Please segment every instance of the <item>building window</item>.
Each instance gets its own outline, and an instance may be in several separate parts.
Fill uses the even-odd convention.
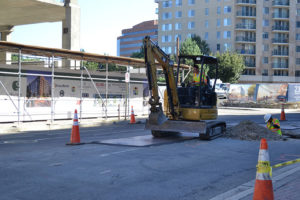
[[[230,39],[231,37],[231,31],[224,31],[224,33],[223,38],[226,39]]]
[[[163,24],[162,27],[162,31],[171,31],[172,29],[172,24]]]
[[[163,43],[167,42],[171,42],[172,40],[172,36],[170,35],[163,35],[162,37],[162,41]]]
[[[181,30],[182,28],[182,27],[181,23],[176,23],[175,26],[175,30]]]
[[[230,26],[231,24],[231,19],[229,18],[225,18],[224,21],[224,26]]]
[[[208,20],[205,20],[205,27],[208,28],[209,24]]]
[[[269,26],[269,20],[263,20],[263,26],[265,27]]]
[[[218,6],[217,9],[217,14],[221,14],[221,7]]]
[[[268,69],[263,69],[262,76],[268,76]]]
[[[274,70],[274,76],[288,76],[288,71],[284,70]]]
[[[217,19],[217,27],[220,27],[221,23],[221,20],[219,19]]]
[[[300,77],[300,70],[296,70],[295,72],[295,76],[298,77]]]
[[[189,22],[188,25],[188,29],[194,29],[195,27],[195,22]]]
[[[221,45],[219,44],[217,44],[217,51],[221,51],[220,50]]]
[[[268,32],[264,32],[263,35],[263,39],[268,39]]]
[[[296,27],[299,28],[300,28],[300,21],[297,21],[296,23]]]
[[[162,20],[163,19],[164,20],[173,18],[172,17],[172,13],[170,12],[166,12],[164,13],[163,14]]]
[[[264,7],[263,10],[264,15],[265,14],[269,14],[269,7]]]
[[[297,9],[297,16],[300,16],[300,9]]]
[[[205,8],[205,15],[208,16],[209,14],[209,8]]]
[[[195,4],[195,0],[188,0],[188,4],[190,5],[194,5]]]
[[[176,6],[182,6],[182,0],[176,0]]]
[[[231,6],[225,6],[224,9],[224,14],[231,13]]]
[[[205,32],[205,38],[204,36],[205,40],[208,40],[208,32]]]
[[[181,18],[182,16],[182,11],[177,11],[175,14],[176,18]]]
[[[164,1],[162,2],[163,8],[173,7],[172,6],[172,0],[168,0],[170,1]]]
[[[263,64],[268,64],[268,57],[264,57],[263,60]]]
[[[300,40],[300,34],[298,32],[296,35],[296,40]]]
[[[220,36],[221,34],[219,30],[217,33],[217,39],[220,39]]]
[[[300,65],[300,58],[296,58],[296,65]]]
[[[296,46],[296,52],[300,52],[300,46]]]
[[[195,10],[189,10],[188,13],[188,17],[194,17],[195,15]]]
[[[227,43],[225,43],[224,46],[225,51],[227,51],[231,50],[231,44]]]
[[[192,33],[188,33],[190,34],[187,34],[187,38],[190,38],[195,36],[197,34]]]
[[[255,70],[253,69],[246,69],[243,71],[243,75],[255,75]]]
[[[175,35],[174,39],[175,37],[175,41],[176,43],[178,37],[179,41],[181,41],[181,35],[179,33],[178,35]]]

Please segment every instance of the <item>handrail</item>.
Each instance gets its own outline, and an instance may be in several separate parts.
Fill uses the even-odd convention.
[[[89,53],[64,49],[44,47],[38,46],[19,44],[21,43],[17,43],[2,41],[0,41],[0,49],[3,49],[7,51],[12,52],[18,53],[20,48],[21,50],[22,48],[22,54],[30,54],[40,56],[53,57],[51,56],[78,60],[84,60],[97,62],[102,63],[106,63],[117,64],[127,66],[141,67],[145,67],[145,63],[143,59],[132,58],[126,57],[121,57],[104,55],[92,53]],[[189,66],[183,64],[182,68],[190,69],[189,68]],[[158,63],[157,61],[157,66],[161,66]],[[176,64],[174,67],[177,66]]]

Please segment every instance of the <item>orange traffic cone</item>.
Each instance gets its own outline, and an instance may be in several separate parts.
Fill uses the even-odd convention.
[[[274,200],[273,188],[272,184],[271,175],[271,169],[269,159],[268,149],[268,145],[266,140],[264,137],[262,140],[261,138],[260,148],[259,152],[257,169],[256,176],[255,186],[254,191],[253,200]]]
[[[80,141],[79,126],[78,122],[77,109],[75,109],[74,117],[73,122],[72,130],[71,134],[70,143],[66,143],[69,145],[76,145],[81,144]]]
[[[131,117],[130,124],[135,124],[136,123],[135,118],[134,111],[133,110],[133,106],[131,106]]]
[[[285,121],[286,120],[284,108],[284,104],[282,104],[281,114],[280,119],[280,121]]]

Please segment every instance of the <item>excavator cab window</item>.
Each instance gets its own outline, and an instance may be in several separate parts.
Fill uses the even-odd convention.
[[[194,83],[190,80],[189,82],[185,82],[185,80],[181,80],[181,86],[178,86],[177,88],[180,106],[184,108],[210,108],[216,105],[217,100],[215,90],[215,82],[211,86],[210,78],[207,74],[207,70],[211,70],[216,69],[216,76],[217,74],[217,60],[215,57],[207,56],[179,55],[179,63],[177,71],[177,81],[179,76],[180,63],[185,61],[187,59],[192,60],[193,64],[192,65],[195,70],[193,70],[193,79],[197,79],[199,81]],[[195,78],[195,76],[198,77],[199,78]]]

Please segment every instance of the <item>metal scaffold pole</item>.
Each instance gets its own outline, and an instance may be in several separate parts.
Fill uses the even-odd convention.
[[[108,97],[108,63],[106,63],[106,101],[105,105],[106,103],[105,112],[105,117],[107,120],[107,111]]]
[[[54,75],[54,55],[52,55],[52,61],[51,65],[52,69],[52,77],[51,75],[52,80],[51,95],[51,123],[53,123],[54,119],[54,99],[55,85],[54,80],[55,82]]]
[[[22,84],[21,83],[21,49],[19,49],[18,60],[18,68],[19,66],[18,74],[18,112],[17,110],[18,116],[18,126],[20,123],[20,108],[21,88]]]
[[[81,122],[82,118],[82,100],[83,86],[83,60],[81,60],[81,64],[80,69],[81,73],[80,80],[80,110],[79,119]]]

